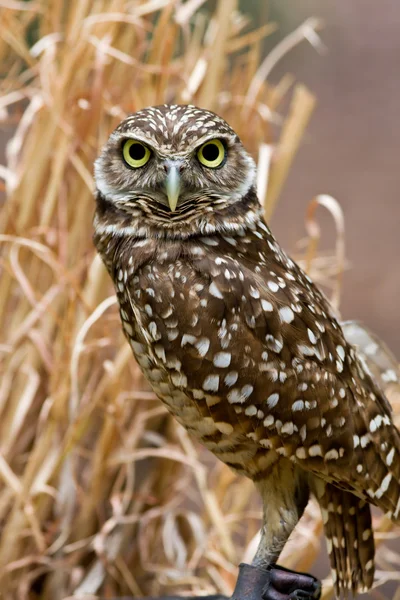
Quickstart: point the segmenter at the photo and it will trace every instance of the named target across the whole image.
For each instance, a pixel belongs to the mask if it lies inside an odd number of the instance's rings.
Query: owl
[[[114,283],[119,304],[122,327],[136,359],[155,392],[182,426],[232,469],[254,481],[263,501],[264,515],[259,546],[251,565],[241,565],[235,597],[256,600],[306,600],[320,597],[320,583],[310,575],[291,572],[276,564],[283,548],[313,494],[320,505],[337,596],[371,588],[374,574],[374,547],[370,503],[389,513],[394,522],[400,522],[400,437],[392,419],[392,409],[371,369],[372,360],[348,341],[327,299],[278,243],[264,219],[256,191],[256,165],[235,132],[217,114],[193,106],[165,105],[147,108],[127,117],[112,133],[95,164],[96,202],[94,242]]]

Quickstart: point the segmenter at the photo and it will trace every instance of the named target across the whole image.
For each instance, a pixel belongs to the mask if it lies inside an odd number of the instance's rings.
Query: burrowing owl
[[[394,522],[400,519],[400,436],[392,421],[391,408],[364,359],[346,339],[325,297],[292,259],[283,251],[265,222],[255,188],[256,167],[237,135],[224,120],[212,113],[192,106],[166,105],[144,109],[125,119],[111,135],[95,165],[97,191],[94,241],[116,287],[124,332],[148,381],[179,422],[229,467],[253,480],[262,497],[265,509],[261,541],[252,565],[242,569],[242,580],[253,581],[244,597],[259,597],[257,579],[264,598],[318,598],[319,586],[314,578],[285,571],[274,564],[313,492],[320,503],[337,594],[371,587],[374,570],[374,546],[369,502],[389,512]]]

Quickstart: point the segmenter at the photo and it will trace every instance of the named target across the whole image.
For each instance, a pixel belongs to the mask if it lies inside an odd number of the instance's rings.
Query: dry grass
[[[230,471],[192,443],[184,431],[174,423],[143,380],[121,333],[112,287],[92,245],[93,186],[92,164],[101,146],[120,119],[143,106],[167,101],[192,102],[217,111],[231,123],[261,163],[259,189],[270,217],[315,103],[311,94],[300,84],[293,89],[290,77],[273,87],[264,80],[281,56],[306,38],[315,43],[318,22],[310,20],[281,43],[261,65],[262,41],[276,26],[270,22],[255,30],[237,10],[236,0],[219,0],[215,12],[207,14],[204,0],[69,0],[0,0],[0,119],[15,124],[15,133],[7,148],[7,165],[0,168],[7,199],[1,210],[0,350],[2,375],[0,393],[0,590],[5,600],[87,598],[168,593],[231,592],[239,560],[250,558],[260,520],[259,504],[250,482],[237,479]],[[309,570],[320,551],[321,525],[316,507],[312,505],[284,556],[287,565]],[[315,276],[325,282],[339,271],[336,257],[321,257],[312,262]],[[293,95],[288,116],[279,116],[281,102],[287,94]],[[279,139],[274,141],[270,122],[278,124]],[[325,599],[333,597],[328,584]]]

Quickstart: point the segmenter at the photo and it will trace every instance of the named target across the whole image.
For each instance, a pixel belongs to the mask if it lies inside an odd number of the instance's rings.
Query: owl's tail
[[[317,496],[321,509],[331,566],[333,581],[337,597],[348,597],[349,593],[354,594],[364,592],[372,587],[374,576],[374,555],[375,551],[370,508],[369,504],[350,493],[339,489],[330,484],[321,482]]]

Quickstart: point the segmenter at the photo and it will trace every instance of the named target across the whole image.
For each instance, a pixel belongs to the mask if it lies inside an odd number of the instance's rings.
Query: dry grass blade
[[[307,40],[318,48],[319,42],[319,38],[316,32],[322,25],[319,19],[313,18],[308,19],[286,37],[273,49],[260,66],[255,75],[247,93],[243,109],[246,112],[253,106],[261,90],[263,83],[268,77],[272,70],[285,54],[289,52],[304,40]]]
[[[260,164],[259,187],[271,215],[315,102],[303,86],[295,88],[289,116],[278,116],[281,101],[290,93],[292,79],[286,78],[275,88],[264,79],[279,57],[307,35],[313,43],[314,22],[286,40],[261,68],[261,42],[276,26],[270,22],[252,30],[238,13],[236,0],[219,0],[213,12],[204,0],[69,0],[0,1],[0,118],[15,127],[0,174],[5,183],[6,201],[1,207],[0,352],[0,589],[5,600],[57,600],[168,593],[229,592],[234,584],[237,563],[250,546],[259,526],[259,504],[251,482],[243,482],[188,439],[147,387],[122,335],[110,281],[92,245],[93,186],[92,165],[98,151],[120,119],[145,105],[183,101],[213,108],[231,123]],[[305,522],[312,533],[300,528],[302,555],[314,560],[320,523],[311,508]],[[286,564],[303,564],[295,546],[287,547]],[[272,120],[283,128],[276,150],[270,126]],[[324,258],[323,270],[333,269],[335,260]]]
[[[307,212],[306,226],[309,237],[309,245],[306,260],[306,270],[311,272],[312,264],[315,259],[319,242],[321,237],[321,231],[315,217],[315,213],[318,206],[325,207],[330,213],[334,220],[336,228],[336,251],[337,273],[335,285],[330,301],[338,313],[339,309],[342,281],[345,266],[345,233],[344,214],[337,200],[328,195],[319,195],[312,200],[309,204]]]
[[[290,113],[283,127],[276,153],[275,160],[272,164],[269,179],[269,184],[264,204],[266,217],[269,221],[272,215],[295,155],[301,142],[303,135],[315,106],[315,97],[302,85],[297,85],[295,91],[292,102]]]

